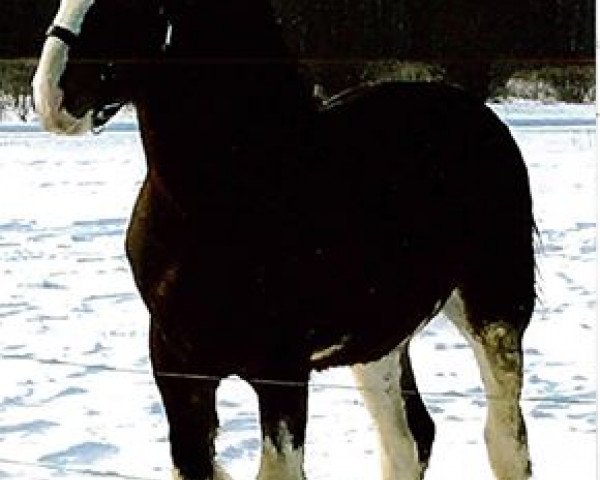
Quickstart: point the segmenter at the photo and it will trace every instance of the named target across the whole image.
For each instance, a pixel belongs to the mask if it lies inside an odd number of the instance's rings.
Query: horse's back
[[[393,219],[399,233],[416,234],[420,231],[431,235],[438,231],[462,234],[460,222],[470,222],[470,229],[485,225],[487,216],[504,212],[517,223],[519,215],[531,216],[531,201],[526,171],[522,157],[508,129],[488,107],[461,90],[437,84],[409,83],[384,83],[350,91],[332,99],[319,113],[318,129],[319,147],[315,178],[310,179],[321,188],[314,188],[326,201],[321,203],[338,208],[343,204],[369,210],[364,219],[383,226]]]
[[[395,191],[398,196],[385,202],[397,211],[402,224],[410,221],[413,212],[425,222],[435,224],[449,214],[456,215],[454,221],[465,215],[473,217],[470,221],[483,226],[487,215],[504,217],[507,222],[524,223],[530,231],[532,226],[531,201],[527,171],[521,154],[508,128],[487,106],[460,89],[439,84],[390,82],[363,87],[333,98],[321,111],[319,117],[325,160],[322,165],[339,172],[338,179],[350,178],[358,182],[357,193],[363,185],[365,195],[375,198],[378,191]]]

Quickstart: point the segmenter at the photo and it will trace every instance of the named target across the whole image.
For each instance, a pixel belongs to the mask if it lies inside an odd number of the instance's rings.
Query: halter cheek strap
[[[57,25],[53,25],[47,30],[46,35],[48,37],[55,37],[59,39],[64,42],[67,46],[72,47],[76,44],[78,40],[78,36],[74,33],[66,28]]]

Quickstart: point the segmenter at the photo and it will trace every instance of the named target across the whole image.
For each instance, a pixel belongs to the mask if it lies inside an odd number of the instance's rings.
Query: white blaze
[[[64,94],[59,85],[60,79],[65,70],[67,64],[69,47],[60,39],[53,37],[49,37],[44,44],[37,69],[32,82],[36,110],[43,126],[46,130],[64,134],[79,134],[91,130],[91,111],[81,119],[75,118],[62,108],[62,103]],[[79,34],[86,14],[96,0],[62,0],[53,24],[67,29],[74,33]]]
[[[76,34],[80,34],[82,24],[86,14],[96,0],[61,0],[60,7],[54,20],[53,24],[67,29]]]

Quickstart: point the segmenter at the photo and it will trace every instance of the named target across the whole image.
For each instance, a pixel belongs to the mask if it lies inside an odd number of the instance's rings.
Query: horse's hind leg
[[[353,365],[352,370],[367,407],[374,421],[380,440],[380,451],[382,475],[382,480],[417,480],[422,479],[427,466],[434,436],[434,425],[419,395],[408,355],[408,339],[402,345],[380,360],[366,364]]]
[[[492,469],[499,480],[522,480],[530,477],[531,471],[526,429],[520,406],[523,377],[522,338],[531,317],[535,302],[534,224],[531,195],[526,167],[518,148],[506,127],[488,111],[473,124],[472,139],[468,151],[472,157],[466,159],[465,167],[461,172],[464,190],[459,194],[462,202],[458,223],[462,233],[454,251],[455,258],[460,260],[456,270],[456,289],[443,309],[471,345],[478,363],[487,398],[487,413],[485,433],[488,454]]]
[[[478,296],[469,291],[465,292],[455,291],[444,308],[444,312],[460,330],[472,347],[479,366],[487,398],[487,416],[485,430],[485,438],[492,469],[499,480],[522,480],[530,477],[531,471],[526,429],[519,402],[522,388],[523,363],[522,342],[522,335],[529,319],[528,309],[514,308],[512,314],[495,315],[480,309],[475,305],[472,309],[471,304],[478,301]]]

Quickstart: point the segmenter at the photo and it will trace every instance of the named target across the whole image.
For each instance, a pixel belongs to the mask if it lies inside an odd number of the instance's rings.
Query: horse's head
[[[41,121],[45,129],[61,134],[79,134],[101,126],[118,111],[123,104],[133,98],[134,88],[132,80],[137,67],[152,61],[159,53],[168,35],[168,23],[162,13],[160,0],[61,0],[60,7],[48,34],[33,81],[34,102]]]

